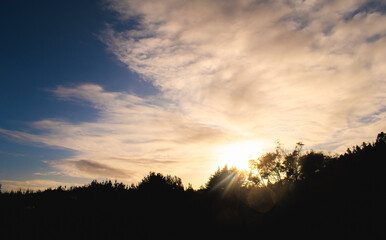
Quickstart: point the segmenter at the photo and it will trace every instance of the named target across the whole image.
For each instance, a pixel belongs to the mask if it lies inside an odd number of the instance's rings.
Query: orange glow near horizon
[[[245,141],[241,142],[237,142],[222,146],[217,149],[216,153],[220,166],[222,167],[226,165],[229,167],[235,167],[240,170],[247,170],[249,166],[249,160],[258,158],[262,152],[262,144],[257,141]]]

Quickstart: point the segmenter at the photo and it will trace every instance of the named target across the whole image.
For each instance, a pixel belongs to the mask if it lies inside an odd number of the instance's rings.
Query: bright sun
[[[243,142],[238,142],[227,145],[222,146],[217,149],[216,154],[221,167],[222,166],[235,167],[240,170],[247,170],[249,165],[248,161],[251,159],[257,159],[261,153],[261,143],[254,141],[245,141]]]

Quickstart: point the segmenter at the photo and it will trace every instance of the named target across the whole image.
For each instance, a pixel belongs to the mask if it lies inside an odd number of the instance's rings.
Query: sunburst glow
[[[235,167],[240,170],[244,170],[248,169],[248,162],[250,159],[254,159],[258,158],[261,154],[262,148],[262,144],[257,141],[246,141],[242,142],[238,142],[223,146],[219,147],[216,152],[220,167],[226,165],[229,167]]]

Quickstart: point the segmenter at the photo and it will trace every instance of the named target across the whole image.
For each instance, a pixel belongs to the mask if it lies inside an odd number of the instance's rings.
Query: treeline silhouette
[[[194,189],[190,186],[184,187],[180,177],[151,172],[137,184],[127,185],[109,180],[99,182],[95,180],[85,186],[65,188],[61,187],[35,192],[30,191],[6,192],[0,194],[1,239],[198,239],[240,239],[244,237],[259,239],[269,238],[274,239],[290,238],[297,239],[343,239],[363,237],[367,239],[385,239],[385,216],[384,197],[385,193],[384,166],[386,146],[386,135],[382,132],[377,137],[375,142],[367,143],[348,149],[346,153],[336,156],[314,151],[302,152],[303,144],[298,143],[292,152],[285,152],[280,145],[272,152],[250,161],[250,171],[240,171],[235,168],[226,166],[212,174],[206,184],[199,189]]]

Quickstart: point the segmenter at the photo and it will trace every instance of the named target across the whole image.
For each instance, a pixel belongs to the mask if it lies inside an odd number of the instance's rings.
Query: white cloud
[[[139,73],[163,91],[164,97],[175,101],[188,117],[198,122],[213,125],[218,125],[242,134],[282,138],[286,141],[301,138],[312,144],[325,141],[331,141],[338,131],[351,128],[350,124],[362,116],[376,113],[384,109],[385,95],[384,49],[386,26],[382,24],[386,19],[380,12],[356,12],[366,1],[168,1],[112,1],[113,8],[125,17],[140,16],[140,24],[137,30],[117,31],[112,28],[107,32],[106,42],[113,53],[132,70]],[[375,35],[382,36],[374,44],[366,41]],[[373,132],[360,132],[361,137],[377,134]]]
[[[174,0],[111,1],[110,7],[121,14],[122,21],[135,17],[139,22],[137,28],[117,31],[112,25],[105,31],[104,40],[110,50],[117,58],[160,90],[159,96],[142,97],[122,92],[107,92],[101,86],[86,84],[71,88],[61,86],[53,91],[58,97],[69,100],[87,101],[100,112],[97,122],[74,123],[52,120],[44,120],[34,123],[35,127],[46,132],[40,135],[0,129],[3,134],[19,139],[72,149],[78,152],[77,156],[50,163],[57,169],[70,176],[87,177],[118,177],[130,181],[136,181],[151,170],[175,174],[197,186],[203,183],[218,163],[213,155],[214,149],[232,142],[255,140],[271,145],[277,138],[289,146],[300,140],[309,146],[334,151],[343,151],[348,147],[366,140],[374,139],[377,133],[385,129],[386,55],[386,15],[376,11],[360,11],[366,1],[264,1],[242,0],[237,1],[207,0],[178,1]]]

